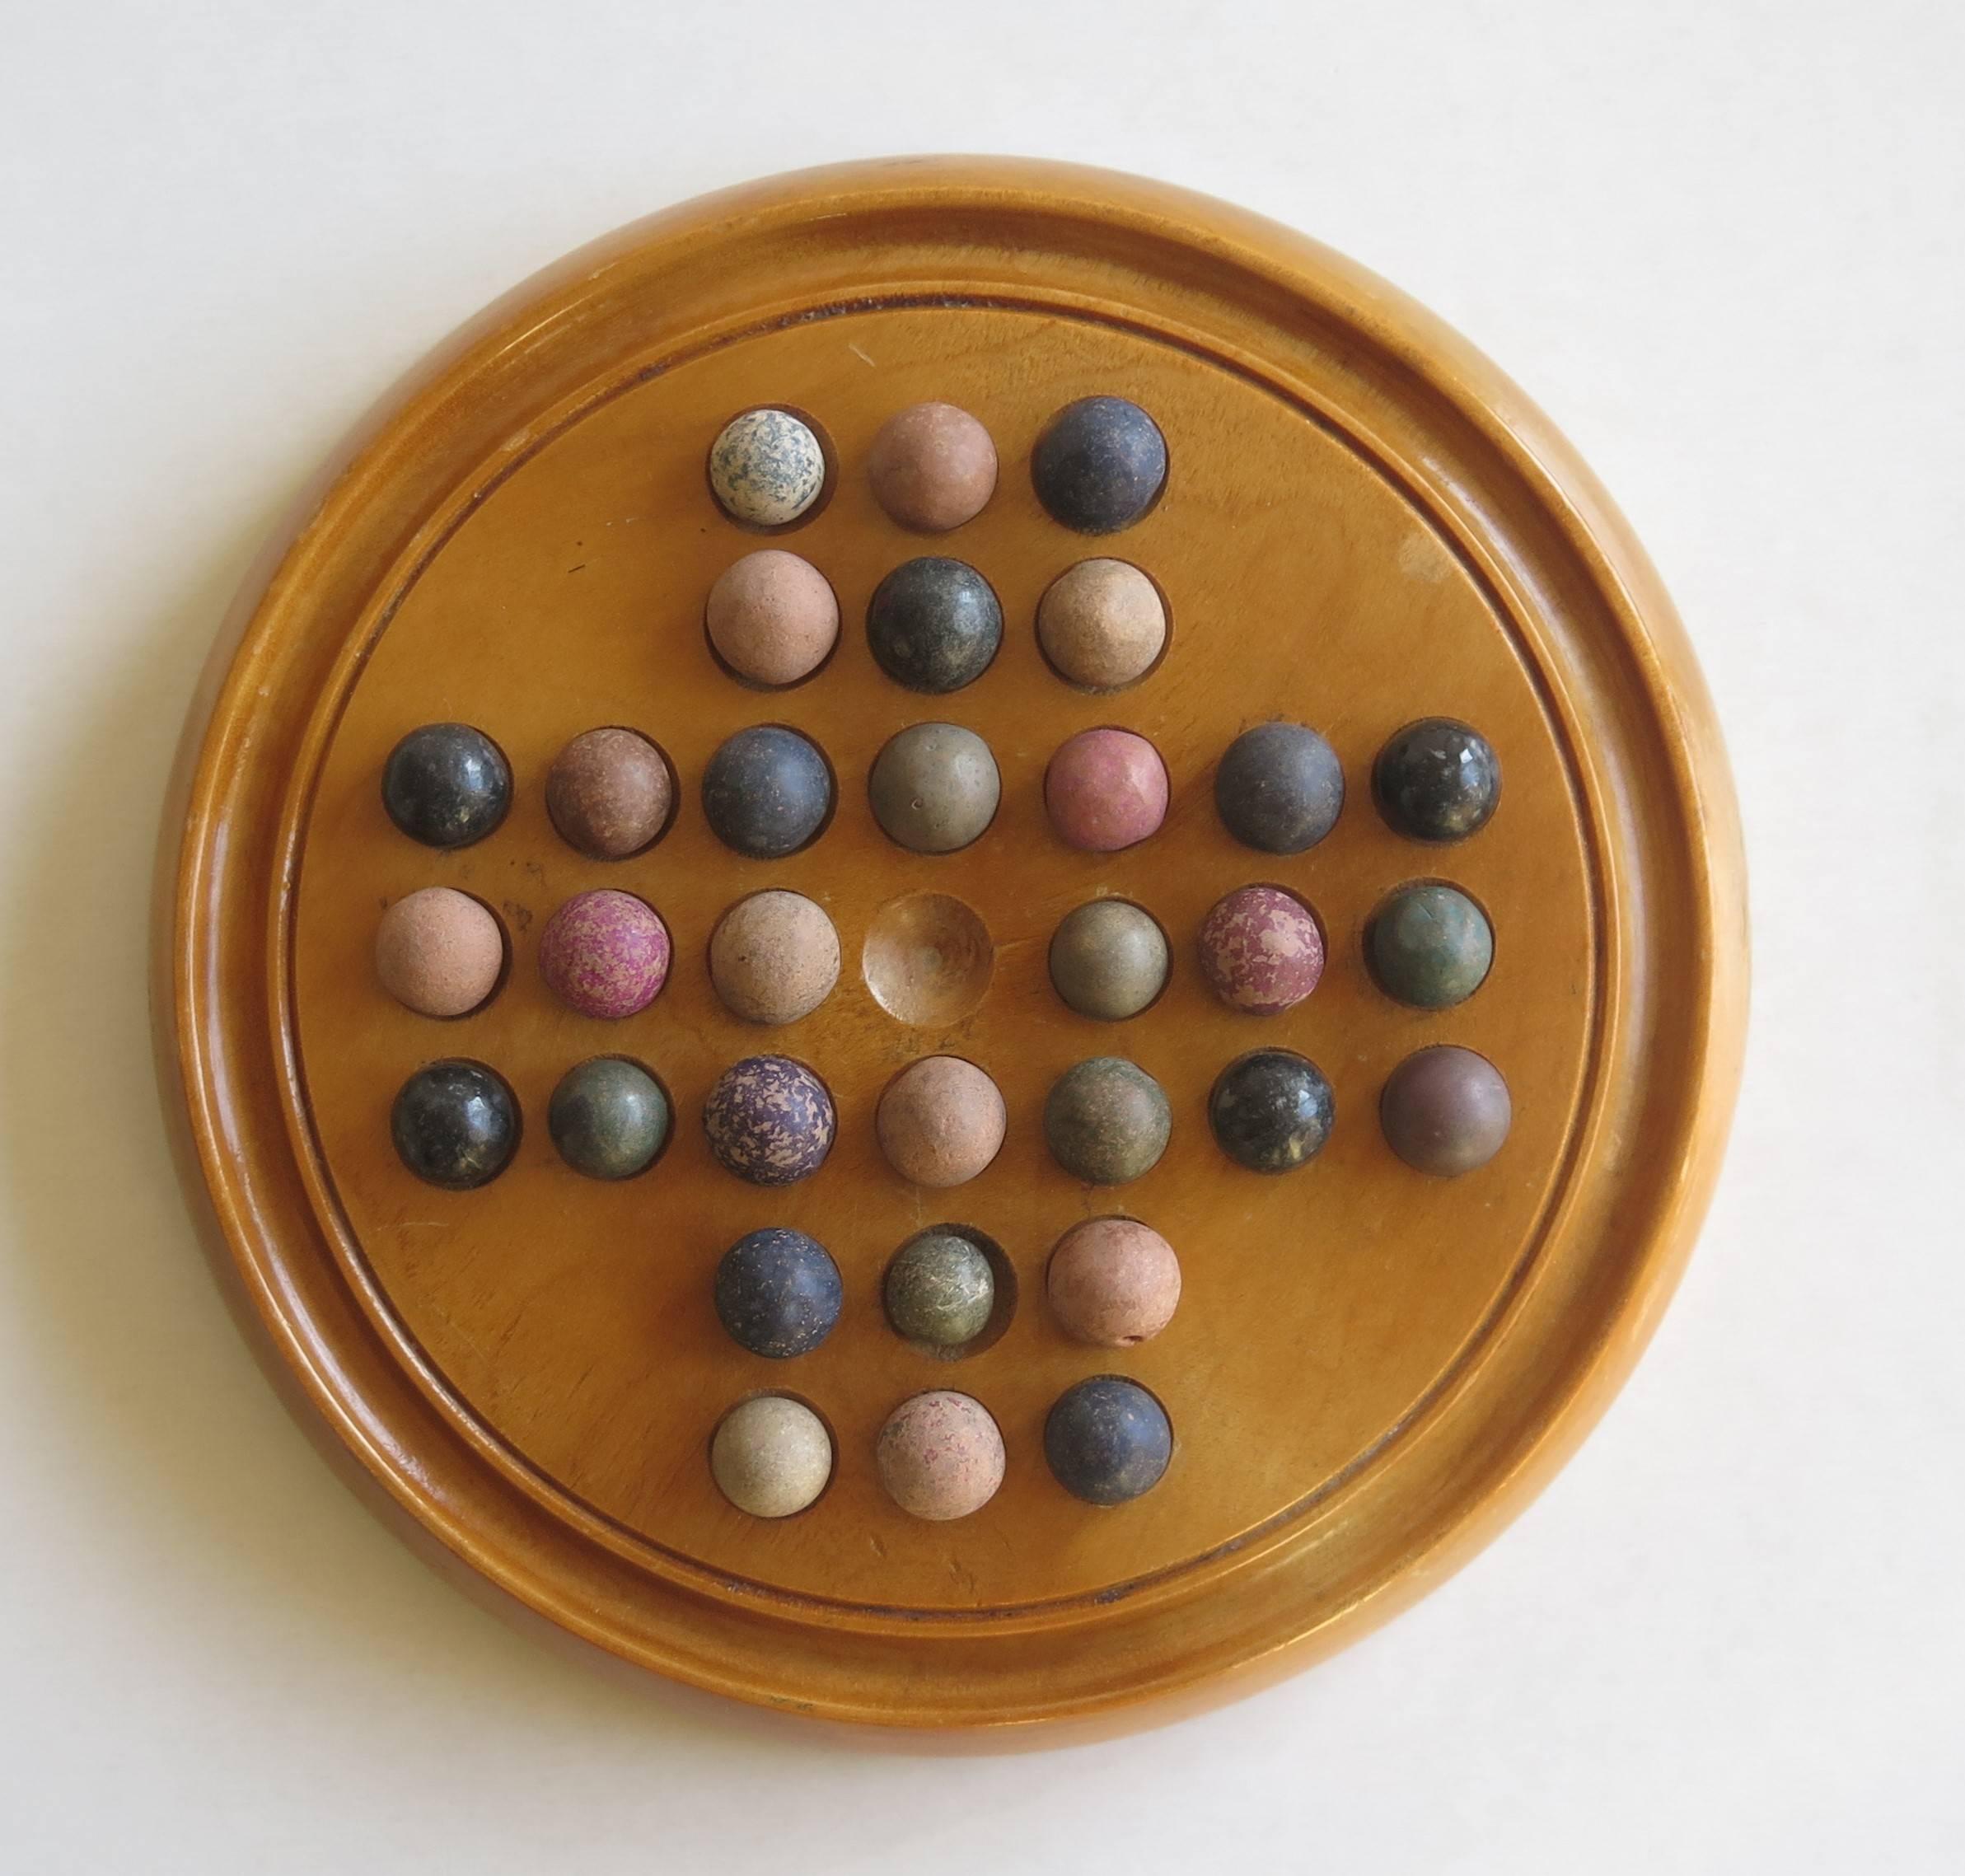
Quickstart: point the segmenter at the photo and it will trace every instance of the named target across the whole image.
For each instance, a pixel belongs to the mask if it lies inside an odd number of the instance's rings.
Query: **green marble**
[[[1389,996],[1410,1006],[1429,1009],[1447,1008],[1464,1001],[1481,987],[1493,964],[1493,933],[1484,913],[1466,894],[1448,885],[1422,882],[1400,888],[1373,919],[1367,937],[1368,959],[1373,977]]]
[[[954,1232],[931,1230],[905,1245],[887,1271],[883,1294],[888,1320],[898,1336],[942,1350],[957,1349],[975,1339],[988,1325],[995,1303],[995,1278],[988,1257],[973,1241]]]
[[[612,1181],[634,1177],[650,1167],[667,1139],[671,1121],[670,1106],[660,1083],[638,1064],[615,1057],[599,1057],[578,1064],[562,1078],[550,1100],[548,1129],[562,1159],[575,1171],[592,1178]]]

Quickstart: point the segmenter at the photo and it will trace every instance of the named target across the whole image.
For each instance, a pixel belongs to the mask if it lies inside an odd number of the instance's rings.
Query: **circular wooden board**
[[[229,1256],[281,1364],[367,1473],[466,1564],[575,1633],[680,1679],[796,1711],[896,1724],[997,1724],[1087,1714],[1332,1645],[1419,1591],[1498,1525],[1579,1437],[1635,1356],[1679,1268],[1715,1173],[1738,1070],[1745,985],[1736,816],[1709,705],[1669,606],[1613,510],[1521,395],[1429,318],[1346,262],[1274,226],[1160,186],[1041,164],[937,161],[822,170],[708,199],[613,236],[495,307],[394,398],[327,485],[251,605],[199,716],[166,940],[168,1051]],[[709,653],[702,609],[716,575],[760,542],[723,517],[705,486],[705,452],[730,415],[762,403],[811,414],[834,458],[830,498],[774,544],[810,559],[840,596],[841,645],[815,679],[766,695],[735,684]],[[1032,493],[1031,444],[1060,406],[1106,391],[1144,405],[1169,440],[1167,491],[1138,526],[1092,541],[1052,522]],[[1002,599],[1005,644],[980,681],[945,698],[916,697],[879,671],[861,624],[882,575],[923,552],[970,561]],[[1073,1223],[1111,1213],[1144,1219],[1177,1247],[1186,1288],[1170,1327],[1141,1347],[1103,1351],[1066,1339],[1046,1309],[1045,1259]],[[792,723],[821,745],[838,778],[838,811],[816,843],[782,863],[741,859],[709,832],[696,792],[715,746],[755,722]],[[781,1030],[738,1022],[711,989],[704,952],[722,910],[765,885],[809,894],[838,926],[847,967],[821,1008]],[[1095,553],[1143,567],[1170,602],[1172,648],[1145,681],[1106,697],[1067,688],[1037,650],[1036,601],[1060,571]],[[765,1051],[809,1063],[838,1103],[839,1144],[816,1177],[775,1191],[741,1183],[712,1158],[697,1116],[722,1068]],[[1347,806],[1325,842],[1290,858],[1238,846],[1214,811],[1213,765],[1241,729],[1279,714],[1317,727],[1344,762]],[[498,908],[513,952],[504,988],[472,1016],[436,1023],[391,1002],[372,963],[381,909],[439,882]],[[938,1220],[976,1228],[1004,1247],[1018,1292],[1007,1331],[961,1362],[933,1361],[887,1327],[879,1276],[902,1240]],[[903,853],[868,811],[868,768],[891,733],[929,719],[973,728],[995,751],[1004,796],[990,832],[957,855]],[[604,885],[641,894],[675,934],[676,968],[651,1008],[611,1024],[559,1006],[536,966],[540,927],[569,895]],[[569,737],[602,723],[643,730],[671,759],[681,804],[667,837],[629,861],[582,858],[547,819],[543,776]],[[1457,1181],[1413,1172],[1385,1144],[1376,1104],[1393,1067],[1433,1042],[1464,1043],[1504,1069],[1516,1117],[1501,1154]],[[390,1103],[418,1065],[453,1055],[488,1062],[511,1083],[527,1124],[512,1167],[468,1194],[419,1184],[391,1150]],[[718,1326],[709,1279],[729,1242],[773,1223],[818,1237],[844,1272],[846,1312],[821,1348],[785,1363],[746,1354]],[[983,1064],[1008,1104],[1005,1149],[971,1184],[924,1192],[887,1167],[872,1116],[890,1077],[934,1052]],[[871,1450],[886,1415],[926,1387],[959,1387],[990,1409],[1009,1453],[1002,1490],[957,1523],[910,1519],[882,1495]],[[1317,994],[1282,1017],[1238,1014],[1208,992],[1194,935],[1220,895],[1252,881],[1284,885],[1316,907],[1331,952]],[[1167,1406],[1177,1448],[1159,1486],[1115,1510],[1072,1499],[1043,1462],[1044,1415],[1065,1387],[1102,1371],[1134,1376]],[[863,464],[884,419],[930,398],[980,418],[1003,464],[992,503],[952,535],[910,536],[874,503]],[[1373,810],[1371,760],[1394,730],[1435,713],[1476,723],[1501,755],[1503,805],[1481,834],[1448,849],[1401,840]],[[1469,1002],[1429,1013],[1391,1002],[1364,967],[1364,924],[1393,887],[1433,877],[1463,886],[1491,915],[1496,963]],[[515,805],[494,835],[448,854],[405,840],[381,810],[381,766],[405,731],[440,719],[478,725],[511,760]],[[1040,1120],[1046,1090],[1074,1061],[1116,1053],[1149,1070],[1172,1102],[1170,1149],[1131,1186],[1089,1189],[1051,1161]],[[863,947],[884,908],[927,891],[960,900],[993,941],[989,991],[959,1021],[897,1022],[862,980]],[[1281,1178],[1239,1170],[1215,1146],[1205,1097],[1228,1060],[1270,1043],[1310,1055],[1334,1083],[1338,1121],[1321,1157]],[[1150,737],[1172,784],[1163,830],[1118,855],[1078,853],[1050,830],[1041,779],[1066,736],[1103,723]],[[673,1144],[643,1177],[602,1185],[560,1163],[543,1121],[558,1077],[601,1053],[644,1060],[676,1101]],[[732,1509],[710,1478],[708,1439],[730,1404],[766,1389],[810,1402],[835,1439],[833,1482],[808,1511],[772,1523]],[[1074,905],[1113,893],[1148,907],[1174,944],[1167,994],[1121,1025],[1073,1015],[1047,980],[1048,938]]]

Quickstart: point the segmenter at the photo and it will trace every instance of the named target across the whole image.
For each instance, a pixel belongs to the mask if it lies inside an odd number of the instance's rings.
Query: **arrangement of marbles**
[[[896,524],[921,533],[943,533],[961,526],[982,511],[994,492],[998,475],[998,452],[986,428],[970,414],[947,403],[927,402],[910,406],[891,416],[877,433],[868,454],[867,473],[876,500]]]
[[[883,1303],[889,1322],[896,1334],[941,1351],[957,1350],[980,1336],[990,1323],[997,1300],[994,1273],[989,1257],[973,1239],[950,1229],[934,1229],[911,1239],[889,1265],[883,1283]]]
[[[654,1000],[667,980],[672,952],[669,933],[659,915],[636,896],[614,889],[601,889],[577,895],[560,906],[546,924],[538,943],[539,967],[548,986],[567,1007],[583,1015],[605,1020],[620,1020],[638,1013]]]
[[[1000,774],[987,743],[972,731],[949,723],[926,723],[911,725],[890,739],[876,759],[869,777],[869,798],[874,816],[888,837],[909,851],[925,854],[951,854],[972,844],[987,830],[997,812],[1001,790]]]
[[[1411,839],[1435,844],[1458,842],[1481,830],[1493,816],[1500,798],[1501,778],[1498,758],[1489,742],[1471,727],[1453,719],[1435,717],[1411,724],[1395,735],[1381,751],[1373,769],[1373,791],[1387,825]]]
[[[1157,500],[1167,480],[1168,457],[1164,437],[1150,416],[1138,405],[1113,395],[1095,395],[1078,400],[1056,414],[1044,428],[1032,453],[1032,476],[1037,498],[1055,521],[1080,533],[1097,535],[1119,531],[1140,521]]]
[[[971,1515],[988,1503],[1002,1483],[1007,1461],[1004,1442],[996,1422],[980,1401],[957,1392],[938,1390],[918,1394],[901,1403],[882,1426],[876,1445],[876,1465],[883,1487],[901,1509],[924,1520],[945,1522]]]
[[[667,1141],[671,1125],[671,1105],[660,1083],[640,1064],[620,1057],[602,1056],[577,1064],[559,1081],[549,1101],[548,1131],[562,1159],[573,1171],[592,1179],[612,1181],[634,1177],[650,1167]]]
[[[768,549],[751,553],[732,564],[711,586],[705,608],[705,625],[711,643],[725,666],[739,678],[760,687],[782,688],[798,684],[816,671],[831,653],[839,637],[840,611],[831,585],[812,563],[786,550]]]
[[[1046,807],[1055,830],[1069,845],[1088,852],[1111,853],[1135,845],[1156,834],[1166,817],[1170,784],[1164,763],[1150,742],[1133,732],[1111,727],[1097,727],[1078,732],[1059,747],[1046,771],[1044,787]]]
[[[1455,1046],[1438,1046],[1419,1050],[1400,1064],[1387,1083],[1381,1098],[1379,1118],[1387,1142],[1401,1159],[1420,1172],[1442,1177],[1454,1177],[1484,1166],[1502,1149],[1512,1125],[1512,1102],[1505,1081],[1493,1064],[1475,1051]]]
[[[512,774],[503,752],[482,731],[461,723],[425,724],[405,735],[390,753],[382,772],[381,793],[386,812],[400,832],[427,846],[446,850],[469,846],[487,837],[503,823],[512,798]]]
[[[1117,1186],[1139,1178],[1160,1160],[1171,1135],[1172,1109],[1161,1085],[1130,1060],[1101,1056],[1078,1062],[1055,1080],[1047,1097],[1043,1116],[1046,1139],[1055,1160],[1072,1177],[1092,1186]]]
[[[960,690],[981,676],[996,657],[1003,637],[1003,616],[998,596],[978,570],[959,559],[925,555],[904,562],[883,578],[869,602],[866,625],[869,646],[879,667],[897,683],[913,691],[937,695]]]
[[[375,970],[384,989],[401,1004],[417,1013],[441,1019],[462,1016],[482,1006],[495,991],[505,966],[505,938],[497,917],[479,901],[452,888],[433,886],[411,893],[387,908],[378,924],[375,944]]]
[[[802,1231],[769,1227],[747,1233],[726,1251],[717,1269],[713,1294],[718,1317],[731,1338],[752,1354],[774,1359],[792,1359],[816,1349],[835,1327],[843,1304],[844,1290],[838,1268],[826,1248]]]
[[[395,1097],[390,1118],[392,1142],[405,1167],[428,1184],[461,1193],[485,1185],[505,1169],[517,1146],[521,1125],[517,1101],[506,1081],[484,1064],[465,1059],[447,1059],[428,1064],[407,1078]]]
[[[703,774],[702,798],[705,821],[718,838],[735,852],[754,859],[779,859],[798,851],[819,836],[832,812],[835,790],[831,770],[816,745],[796,730],[766,723],[743,729],[726,740],[713,755]]]
[[[830,1481],[834,1464],[833,1443],[822,1420],[808,1406],[786,1396],[755,1395],[733,1407],[718,1425],[710,1447],[710,1467],[717,1486],[736,1509],[757,1518],[776,1519],[792,1516],[815,1504]]]
[[[878,1103],[875,1125],[881,1149],[895,1172],[915,1184],[937,1189],[963,1184],[983,1172],[1000,1151],[1007,1126],[1007,1109],[994,1079],[973,1063],[952,1055],[933,1055],[913,1063],[891,1082]]]
[[[1167,978],[1171,955],[1164,931],[1149,914],[1128,901],[1108,898],[1092,901],[1075,909],[1061,921],[1052,938],[1048,956],[1049,974],[1060,997],[1074,1013],[1098,1020],[1115,1022],[1129,1019],[1149,1008],[1161,994]]]
[[[749,1401],[739,1401],[719,1422],[709,1444],[709,1472],[724,1498],[754,1518],[789,1518],[817,1500],[833,1476],[833,1440],[821,1417],[802,1401],[793,1401],[787,1395],[753,1395]]]
[[[1101,1374],[1078,1382],[1060,1396],[1046,1417],[1044,1435],[1045,1456],[1055,1478],[1064,1489],[1089,1504],[1110,1508],[1135,1499],[1160,1483],[1172,1455],[1172,1427],[1161,1403],[1141,1385],[1122,1377]]]
[[[1317,987],[1324,969],[1326,946],[1314,914],[1298,899],[1282,888],[1258,885],[1239,888],[1219,900],[1203,923],[1199,940],[1202,970],[1214,993],[1229,1007],[1255,1015],[1277,1015],[1305,999]]]
[[[793,1184],[816,1172],[830,1153],[837,1127],[832,1097],[820,1078],[802,1064],[784,1057],[765,1055],[741,1060],[721,1074],[704,1102],[704,1122],[712,1153],[726,1170],[751,1184],[772,1187]]]
[[[1308,1163],[1326,1144],[1336,1118],[1335,1097],[1328,1079],[1310,1060],[1287,1050],[1269,1049],[1251,1052],[1230,1063],[1219,1076],[1209,1094],[1209,1122],[1219,1145],[1230,1159],[1252,1172],[1283,1173]]]
[[[736,557],[707,591],[703,629],[725,676],[754,689],[789,690],[821,676],[840,643],[840,602],[826,573],[803,555],[768,546]],[[929,554],[892,564],[867,605],[868,648],[888,680],[926,697],[958,693],[986,673],[1004,645],[1004,614],[988,578],[965,560]],[[1081,1218],[1056,1241],[1043,1272],[1051,1331],[1094,1349],[1135,1347],[1168,1331],[1182,1298],[1181,1257],[1141,1219]],[[1092,395],[1056,412],[1032,451],[1032,488],[1050,520],[1084,536],[1116,533],[1144,519],[1166,485],[1167,446],[1152,416],[1123,397]],[[963,724],[914,720],[888,736],[868,766],[866,812],[905,854],[957,855],[990,830],[1004,800],[1004,778],[989,742]],[[835,993],[844,968],[840,930],[814,898],[774,885],[728,904],[708,938],[708,978],[731,1014],[762,1026],[800,1022]],[[1129,559],[1082,558],[1051,580],[1036,606],[1037,649],[1063,683],[1089,695],[1121,694],[1153,675],[1169,648],[1169,609],[1155,579]],[[821,835],[838,807],[831,764],[810,734],[764,723],[728,735],[702,767],[701,811],[714,838],[744,859],[784,860]],[[1242,849],[1285,858],[1306,854],[1332,833],[1345,803],[1342,762],[1317,730],[1279,718],[1247,727],[1223,750],[1212,778],[1219,830]],[[863,989],[896,1020],[937,1029],[966,1019],[989,994],[995,947],[963,899],[915,891],[884,903],[865,935]],[[881,1153],[898,1177],[929,1191],[966,1184],[997,1159],[1010,1121],[1002,1091],[983,1068],[946,1052],[915,1059],[890,1080],[872,1116]],[[544,806],[561,840],[590,861],[631,860],[662,837],[676,811],[675,770],[652,737],[614,725],[573,737],[544,777]],[[723,1329],[749,1355],[788,1361],[818,1350],[841,1321],[845,1286],[830,1252],[806,1231],[761,1222],[723,1252],[710,1287]],[[713,1158],[752,1186],[785,1187],[816,1174],[834,1147],[839,1120],[825,1082],[803,1062],[765,1054],[723,1068],[702,1108]],[[1013,1266],[968,1227],[938,1225],[900,1245],[879,1282],[886,1323],[916,1358],[975,1355],[1014,1308]],[[890,522],[915,534],[945,534],[973,522],[995,495],[1000,465],[986,426],[957,406],[929,401],[893,413],[866,452],[867,487]],[[508,963],[504,928],[489,907],[456,888],[431,885],[388,906],[376,932],[377,976],[399,1003],[433,1018],[465,1016],[496,994]],[[554,996],[578,1014],[617,1022],[648,1008],[672,966],[670,931],[634,893],[601,888],[567,899],[539,933],[539,968]],[[1006,1444],[990,1410],[968,1394],[934,1389],[901,1401],[882,1426],[873,1457],[884,1490],[904,1513],[942,1522],[981,1510],[1005,1477]],[[1284,886],[1254,882],[1227,891],[1194,933],[1202,978],[1229,1009],[1273,1018],[1311,995],[1326,966],[1326,937],[1312,907]],[[1499,1071],[1471,1050],[1435,1045],[1406,1057],[1382,1088],[1379,1123],[1392,1153],[1420,1173],[1453,1177],[1486,1163],[1507,1139],[1512,1107]],[[1160,1401],[1130,1378],[1095,1373],[1057,1398],[1043,1425],[1043,1455],[1057,1484],[1089,1507],[1117,1508],[1153,1489],[1171,1463],[1173,1429]],[[1119,1187],[1151,1172],[1170,1144],[1173,1106],[1158,1082],[1129,1059],[1081,1060],[1051,1083],[1041,1120],[1051,1158],[1085,1187]],[[1158,748],[1135,728],[1083,727],[1057,746],[1041,776],[1045,813],[1064,844],[1096,860],[1152,839],[1170,812],[1171,778]],[[428,1183],[463,1192],[498,1177],[517,1149],[521,1115],[510,1085],[483,1063],[453,1058],[419,1068],[395,1097],[391,1130],[404,1165]],[[1484,910],[1457,887],[1420,879],[1395,888],[1364,928],[1365,965],[1384,994],[1419,1012],[1448,1008],[1475,994],[1492,966],[1495,936]],[[385,807],[403,833],[440,850],[484,840],[512,808],[512,774],[498,746],[474,726],[442,722],[411,731],[390,754],[382,779]],[[1048,947],[1049,980],[1067,1011],[1102,1022],[1139,1018],[1167,989],[1173,961],[1159,919],[1087,873],[1088,898],[1059,920]],[[1372,768],[1373,799],[1395,833],[1434,844],[1467,839],[1494,814],[1501,778],[1492,746],[1468,725],[1439,717],[1410,724],[1387,741]],[[827,1424],[803,1401],[765,1392],[732,1405],[709,1440],[709,1474],[731,1507],[760,1521],[791,1518],[818,1502],[839,1459]],[[1228,1062],[1206,1102],[1213,1139],[1236,1167],[1275,1175],[1315,1158],[1336,1118],[1331,1081],[1294,1050],[1267,1047]],[[644,1065],[600,1055],[568,1067],[549,1098],[546,1129],[564,1166],[594,1181],[630,1180],[654,1168],[673,1132],[668,1093]],[[816,426],[788,410],[764,406],[731,419],[709,450],[709,484],[730,520],[756,531],[785,529],[814,512],[830,471]]]
[[[716,437],[709,452],[708,470],[712,493],[728,516],[742,525],[764,530],[788,526],[808,513],[824,491],[826,471],[824,450],[813,428],[791,411],[760,407],[734,417]]]
[[[1322,736],[1304,726],[1275,720],[1245,731],[1225,751],[1217,768],[1214,787],[1217,811],[1224,827],[1239,842],[1260,852],[1284,856],[1304,852],[1327,837],[1341,812],[1345,793],[1341,765],[1334,750]]]
[[[1047,1268],[1046,1282],[1050,1306],[1061,1329],[1079,1340],[1109,1346],[1135,1345],[1158,1334],[1172,1320],[1182,1287],[1179,1261],[1170,1243],[1152,1228],[1129,1217],[1108,1217],[1084,1221],[1066,1233],[1054,1249]]]
[[[1053,582],[1038,602],[1038,641],[1048,662],[1068,682],[1090,691],[1115,691],[1135,683],[1150,671],[1166,648],[1168,629],[1166,606],[1158,589],[1143,571],[1123,560],[1096,557],[1078,562]]]
[[[835,987],[841,967],[841,949],[836,929],[821,906],[802,895],[781,889],[770,889],[748,896],[725,913],[711,935],[709,964],[713,985],[724,1005],[743,1020],[765,1025],[782,1025],[798,1021],[820,1006]]]
[[[597,859],[616,860],[629,857],[649,847],[666,829],[674,807],[674,786],[669,767],[661,751],[646,737],[626,727],[606,727],[587,731],[570,741],[548,772],[545,793],[549,815],[560,836],[578,852]]]
[[[1494,950],[1492,930],[1485,915],[1467,895],[1446,884],[1420,882],[1401,887],[1376,913],[1365,934],[1367,957],[1374,980],[1388,995],[1413,1008],[1444,1009],[1463,1002],[1482,985],[1492,965]]]

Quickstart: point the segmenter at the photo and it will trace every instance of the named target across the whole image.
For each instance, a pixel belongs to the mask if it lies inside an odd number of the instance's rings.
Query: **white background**
[[[0,1870],[16,1872],[918,1872],[1263,1869],[1427,1872],[1941,1871],[1965,1855],[1962,1758],[1965,1057],[1965,607],[1959,603],[1965,271],[1965,28],[1947,0],[1322,6],[1210,0],[694,5],[0,3],[0,761],[5,965],[0,1092]],[[1689,1279],[1642,1369],[1579,1458],[1500,1541],[1417,1610],[1318,1670],[1208,1717],[1117,1743],[1008,1757],[926,1757],[760,1718],[562,1656],[479,1611],[371,1521],[288,1421],[222,1310],[166,1163],[145,1027],[146,910],[159,798],[195,671],[255,546],[320,457],[395,374],[488,299],[573,245],[651,208],[748,176],[844,157],[950,147],[1057,156],[1143,171],[1233,199],[1315,233],[1399,283],[1468,334],[1546,406],[1621,501],[1687,616],[1730,737],[1751,843],[1757,962],[1752,1050],[1729,1172]]]

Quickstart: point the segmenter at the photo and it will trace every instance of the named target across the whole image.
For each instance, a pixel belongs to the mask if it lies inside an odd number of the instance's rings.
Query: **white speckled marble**
[[[775,527],[794,522],[816,503],[824,486],[826,467],[823,451],[812,428],[787,411],[760,407],[735,417],[719,434],[709,453],[709,475],[715,498],[733,520],[751,526]]]

